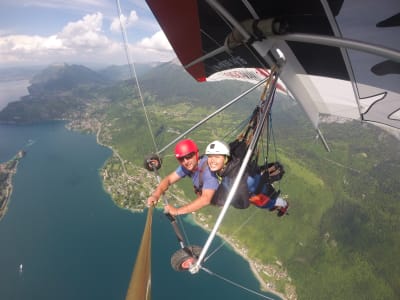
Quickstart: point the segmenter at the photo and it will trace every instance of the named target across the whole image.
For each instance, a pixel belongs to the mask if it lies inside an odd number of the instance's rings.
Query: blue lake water
[[[23,80],[22,80],[0,81],[0,110],[7,106],[7,103],[18,100],[23,96],[27,95],[29,93],[28,92],[27,88],[29,84],[29,79],[25,79]]]
[[[102,187],[99,169],[111,154],[110,150],[97,144],[94,136],[67,131],[61,121],[31,126],[0,126],[0,163],[9,160],[22,148],[28,152],[18,165],[18,171],[14,178],[14,189],[7,213],[0,222],[0,299],[5,300],[39,299],[43,300],[124,299],[140,242],[146,215],[123,210],[115,206]],[[152,263],[152,299],[190,299],[194,300],[215,299],[263,299],[258,296],[204,272],[193,275],[186,272],[174,272],[170,265],[170,257],[179,247],[170,224],[162,213],[156,211],[153,220]],[[230,249],[225,247],[207,262],[206,267],[228,279],[258,292],[258,283],[250,270],[248,263]],[[203,245],[208,235],[201,228],[185,222],[185,230],[193,244]],[[23,272],[19,272],[19,265],[23,263]]]

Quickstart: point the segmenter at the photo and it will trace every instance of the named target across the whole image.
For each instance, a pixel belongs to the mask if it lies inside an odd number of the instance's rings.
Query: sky
[[[56,64],[61,63],[96,65],[120,65],[129,63],[125,53],[123,37],[120,25],[120,17],[126,29],[130,59],[135,63],[161,61],[171,61],[175,55],[169,43],[150,10],[144,0],[120,0],[122,16],[119,15],[117,2],[112,0],[1,0],[0,5],[0,67],[31,66]]]

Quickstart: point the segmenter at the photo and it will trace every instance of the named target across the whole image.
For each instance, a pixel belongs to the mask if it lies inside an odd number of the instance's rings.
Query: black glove
[[[269,163],[267,166],[268,171],[269,175],[268,179],[269,183],[273,183],[273,182],[281,180],[285,172],[283,165],[278,162],[273,162],[275,163]]]

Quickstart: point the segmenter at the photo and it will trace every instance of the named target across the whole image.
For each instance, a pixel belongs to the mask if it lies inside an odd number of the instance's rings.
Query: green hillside
[[[287,173],[277,187],[290,204],[290,215],[278,219],[274,213],[252,207],[245,210],[230,209],[220,231],[248,250],[248,255],[270,268],[260,273],[267,282],[283,293],[293,293],[289,286],[294,286],[298,299],[400,299],[400,256],[396,254],[400,248],[400,205],[398,201],[400,194],[400,143],[392,136],[374,126],[354,122],[322,124],[321,128],[333,152],[326,152],[300,107],[292,100],[280,95],[274,103],[272,120],[275,143],[270,145],[269,160],[280,160],[284,165]],[[85,85],[78,84],[68,91],[62,90],[43,92],[37,102],[29,101],[15,105],[14,113],[8,108],[1,113],[16,121],[15,116],[31,118],[33,112],[39,121],[58,116],[72,120],[72,127],[98,134],[100,142],[112,147],[116,153],[107,162],[101,172],[105,188],[120,207],[131,209],[143,209],[145,200],[156,184],[154,177],[141,167],[145,155],[154,151],[145,116],[135,85],[130,81],[102,84],[92,82]],[[246,84],[231,82],[203,84],[195,83],[179,66],[163,65],[148,72],[140,79],[143,98],[157,146],[161,148],[184,131],[247,88]],[[240,103],[234,105],[187,136],[197,141],[202,150],[213,139],[233,140],[241,124],[251,113],[260,96],[256,90]],[[167,192],[171,201],[181,203],[182,199],[190,200],[194,198],[190,180]],[[164,153],[161,174],[166,175],[177,167],[171,148]],[[200,211],[203,223],[213,224],[220,209],[208,206]],[[45,118],[39,119],[45,113]]]
[[[327,154],[320,142],[314,140],[316,135],[298,106],[282,98],[282,105],[277,104],[277,112],[273,115],[276,151],[271,151],[271,160],[279,159],[285,166],[287,172],[279,187],[290,203],[290,216],[278,219],[274,214],[255,208],[242,211],[232,209],[223,223],[222,232],[232,236],[249,249],[249,255],[267,264],[276,265],[277,269],[288,274],[296,288],[299,299],[397,299],[399,295],[400,258],[396,254],[400,241],[397,231],[400,223],[398,198],[400,191],[398,175],[400,171],[400,143],[388,134],[372,126],[362,126],[356,122],[324,125],[323,130],[333,151]],[[115,104],[107,113],[107,121],[114,122],[112,126],[117,132],[112,134],[114,146],[125,159],[140,164],[144,154],[151,152],[152,147],[140,104],[136,100]],[[213,107],[207,107],[189,102],[165,105],[161,99],[155,103],[153,96],[146,95],[147,106],[158,146],[162,146],[212,111]],[[195,139],[203,150],[212,139],[233,137],[231,133],[251,112],[252,106],[248,105],[246,111],[233,107],[194,132],[189,137]],[[163,175],[176,168],[171,149],[165,153]],[[219,210],[211,207],[201,210],[208,224],[212,224]],[[287,280],[275,281],[265,275],[265,280],[274,284],[280,291],[285,291]],[[194,199],[189,181],[179,186],[186,191],[186,200]],[[148,190],[141,190],[141,201],[145,200],[155,183],[146,181]],[[172,189],[171,199],[180,194],[176,189]],[[245,227],[239,229],[244,222],[248,222]],[[135,105],[138,111],[133,112]]]

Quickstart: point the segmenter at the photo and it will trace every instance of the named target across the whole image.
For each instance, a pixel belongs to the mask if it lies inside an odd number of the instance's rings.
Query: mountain
[[[29,123],[68,118],[69,114],[82,110],[91,101],[96,98],[95,94],[99,87],[106,87],[112,82],[100,74],[86,67],[79,65],[60,64],[50,66],[34,75],[31,80],[31,85],[28,87],[29,95],[22,97],[20,101],[13,102],[9,103],[0,113],[0,122],[5,123]]]
[[[80,86],[89,85],[101,85],[106,84],[110,81],[100,74],[82,65],[74,65],[62,64],[60,65],[54,65],[50,66],[34,76],[31,80],[31,86],[27,88],[31,96],[39,95],[43,93],[66,91]]]
[[[96,71],[80,65],[59,64],[50,66],[35,74],[31,80],[31,84],[28,88],[29,95],[24,97],[19,101],[10,103],[0,113],[0,122],[7,123],[29,123],[47,120],[68,118],[68,114],[81,108],[101,94],[108,100],[113,101],[123,98],[130,94],[135,97],[132,87],[136,87],[136,81],[131,79],[128,66],[114,66]],[[189,102],[193,105],[218,107],[225,104],[250,87],[248,83],[234,81],[206,82],[200,84],[187,74],[181,66],[173,62],[165,63],[135,64],[138,79],[141,89],[152,95],[151,101],[165,105]],[[238,106],[250,101],[257,101],[257,97],[251,95],[245,97]],[[121,77],[124,80],[116,80]]]
[[[131,74],[130,67],[129,65],[114,65],[98,70],[98,73],[102,75],[104,77],[112,81],[116,81],[127,80],[131,78]],[[152,63],[136,63],[132,66],[136,72],[137,76],[141,77],[142,75],[146,73],[150,70],[157,67],[159,65],[163,63],[158,62],[154,62]]]
[[[204,82],[200,83],[196,81],[179,65],[172,61],[162,64],[157,67],[150,70],[139,78],[140,85],[143,90],[148,91],[155,95],[157,101],[168,104],[190,101],[191,103],[199,105],[205,105],[220,106],[235,98],[245,90],[253,86],[248,83],[231,80],[216,82]],[[250,96],[244,99],[254,98],[254,96]],[[242,100],[244,103],[246,100]]]

